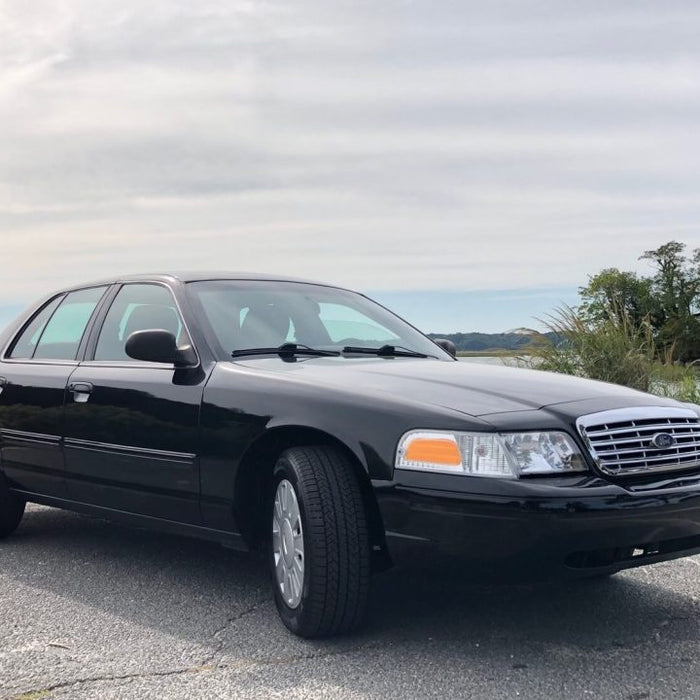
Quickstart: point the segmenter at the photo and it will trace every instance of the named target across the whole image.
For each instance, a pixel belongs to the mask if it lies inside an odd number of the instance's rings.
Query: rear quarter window
[[[37,345],[46,325],[54,312],[62,300],[64,296],[58,296],[44,305],[24,327],[12,345],[7,357],[18,359],[29,359],[33,357]]]
[[[9,355],[10,358],[23,359],[71,360],[76,358],[77,352],[84,333],[92,314],[105,291],[107,287],[96,287],[68,293],[51,301],[37,314],[23,330],[14,345]]]

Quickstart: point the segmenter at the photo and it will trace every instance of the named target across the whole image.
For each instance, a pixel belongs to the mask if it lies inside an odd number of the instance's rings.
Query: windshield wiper
[[[436,356],[418,352],[401,346],[396,346],[387,344],[377,348],[359,347],[349,346],[345,346],[342,351],[344,353],[370,354],[382,357],[394,357],[398,356],[405,357],[414,357],[425,358],[429,357],[436,358]]]
[[[262,348],[235,349],[231,353],[231,357],[272,354],[277,354],[283,356],[301,355],[316,356],[337,356],[341,354],[336,351],[323,350],[310,347],[302,344],[297,344],[288,342],[276,347]]]

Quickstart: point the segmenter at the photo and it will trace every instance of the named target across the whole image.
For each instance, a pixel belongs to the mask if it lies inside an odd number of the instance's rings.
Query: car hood
[[[395,358],[298,358],[292,361],[266,357],[236,361],[235,365],[266,374],[276,373],[289,379],[312,384],[318,388],[337,389],[367,394],[369,398],[378,396],[393,397],[455,410],[473,416],[519,411],[531,411],[549,406],[586,400],[619,401],[621,406],[667,404],[666,400],[616,385],[535,370],[461,362],[436,361],[428,359]]]

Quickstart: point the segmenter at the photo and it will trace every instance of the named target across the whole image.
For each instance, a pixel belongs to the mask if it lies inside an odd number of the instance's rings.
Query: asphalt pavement
[[[457,575],[396,568],[374,578],[368,621],[360,633],[341,639],[306,641],[291,636],[278,620],[262,563],[209,543],[131,529],[99,519],[31,505],[16,535],[0,543],[0,699],[160,698],[471,698],[619,698],[630,700],[653,698],[700,698],[700,556],[619,574],[611,579],[538,586],[474,585]]]

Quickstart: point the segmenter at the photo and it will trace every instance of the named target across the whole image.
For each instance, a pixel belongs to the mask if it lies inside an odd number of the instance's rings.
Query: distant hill
[[[534,336],[538,335],[538,331],[529,328],[523,327],[512,329],[505,332],[508,335],[512,334],[517,335]]]
[[[451,340],[455,345],[458,351],[467,351],[480,352],[492,350],[503,350],[516,351],[523,350],[540,336],[538,332],[523,328],[519,328],[503,333],[490,334],[474,332],[470,333],[432,333],[427,335],[431,338],[443,338]],[[552,339],[556,337],[554,333],[546,333],[542,336]]]

